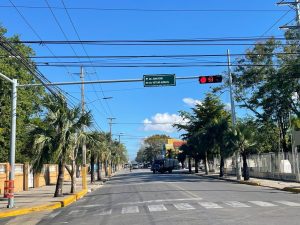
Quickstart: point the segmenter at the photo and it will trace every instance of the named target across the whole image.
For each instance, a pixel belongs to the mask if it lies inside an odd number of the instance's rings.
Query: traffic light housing
[[[210,76],[199,76],[199,83],[201,84],[214,83],[218,83],[222,82],[222,76],[220,75],[212,75]]]

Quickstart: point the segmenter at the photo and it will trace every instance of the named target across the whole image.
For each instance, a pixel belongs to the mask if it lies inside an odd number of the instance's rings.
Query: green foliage
[[[17,123],[16,162],[22,162],[29,161],[32,155],[31,148],[28,148],[26,144],[28,136],[28,128],[29,124],[37,125],[40,121],[39,118],[42,111],[41,106],[42,99],[45,95],[45,91],[43,87],[36,87],[34,88],[18,88],[17,105]],[[10,133],[11,121],[10,115],[11,111],[11,84],[0,77],[0,155],[0,162],[7,162],[9,157]],[[9,56],[7,52],[0,48],[0,55],[5,57],[0,57],[0,72],[12,79],[17,79],[19,84],[24,84],[35,83],[36,81],[32,75],[21,65],[20,65],[16,59]],[[33,56],[34,54],[33,50],[29,47],[19,43],[10,43],[16,48],[26,57]],[[12,38],[4,38],[9,41],[18,41],[20,40],[18,36],[13,36]],[[0,26],[0,35],[4,36],[6,32],[6,29]]]
[[[166,135],[152,135],[144,140],[144,144],[137,154],[136,161],[141,162],[152,162],[157,156],[161,155],[163,148],[164,144],[167,144],[167,141],[170,137]]]

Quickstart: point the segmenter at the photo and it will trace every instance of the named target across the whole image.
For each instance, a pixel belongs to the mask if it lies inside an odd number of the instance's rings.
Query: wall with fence
[[[300,154],[294,154],[290,153],[269,153],[250,155],[247,159],[247,163],[249,168],[250,176],[253,177],[270,179],[290,181],[299,181],[300,159]],[[235,169],[236,165],[235,161],[235,157],[230,157],[225,160],[225,170],[226,174],[235,175],[236,171]],[[242,159],[241,164],[242,166]]]

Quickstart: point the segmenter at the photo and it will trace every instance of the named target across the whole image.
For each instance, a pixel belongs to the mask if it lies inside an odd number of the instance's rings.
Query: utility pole
[[[237,128],[236,127],[236,119],[235,104],[233,94],[232,80],[231,67],[230,51],[231,50],[227,49],[228,71],[229,83],[230,92],[231,108],[231,116],[233,129]],[[241,169],[240,158],[240,154],[238,150],[235,154],[236,164],[236,172],[237,180],[241,180]]]
[[[110,132],[109,130],[110,134],[110,143],[109,141],[110,145],[110,161],[109,165],[110,163],[110,169],[112,173],[112,162],[111,158],[112,154],[112,121],[117,118],[109,117],[111,118],[107,118],[109,121]]]
[[[4,75],[4,74],[0,73],[0,78],[4,79],[12,84],[11,103],[11,127],[10,144],[10,148],[9,169],[9,180],[7,185],[8,191],[8,203],[7,208],[13,208],[14,206],[14,188],[15,168],[15,155],[16,135],[16,122],[17,94],[17,88],[18,84],[16,79],[11,79]]]
[[[292,26],[285,25],[280,27],[282,29],[290,29],[297,30],[298,32],[298,39],[300,36],[300,0],[296,0],[293,2],[286,2],[282,1],[276,4],[279,5],[287,5],[294,8],[296,13],[296,26],[292,25]],[[293,135],[291,135],[292,137],[292,149],[293,167],[293,171],[296,175],[296,178],[298,182],[300,179],[299,168],[299,164],[298,149],[296,143],[295,145],[295,140],[293,137]],[[292,132],[294,132],[294,130],[291,124],[290,115],[289,113],[289,118],[291,129],[292,127]],[[298,84],[300,84],[300,80],[298,78]],[[298,95],[298,101],[300,100]]]
[[[282,1],[276,4],[279,5],[289,5],[290,7],[294,7],[296,12],[296,26],[292,25],[293,26],[286,25],[279,27],[282,29],[298,29],[300,32],[300,0],[296,0],[293,2],[286,2]]]
[[[82,163],[82,189],[87,189],[87,173],[86,156],[86,143],[84,142],[82,146],[83,162]],[[84,71],[82,66],[81,69],[80,73],[81,85],[81,99],[82,115],[86,114],[85,113],[85,108],[84,91]],[[85,127],[83,127],[83,132],[85,131]]]

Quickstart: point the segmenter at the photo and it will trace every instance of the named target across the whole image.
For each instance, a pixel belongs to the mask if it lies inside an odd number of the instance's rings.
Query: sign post
[[[168,86],[176,86],[176,79],[175,74],[157,74],[155,75],[144,75],[143,77],[144,87],[151,87]]]

